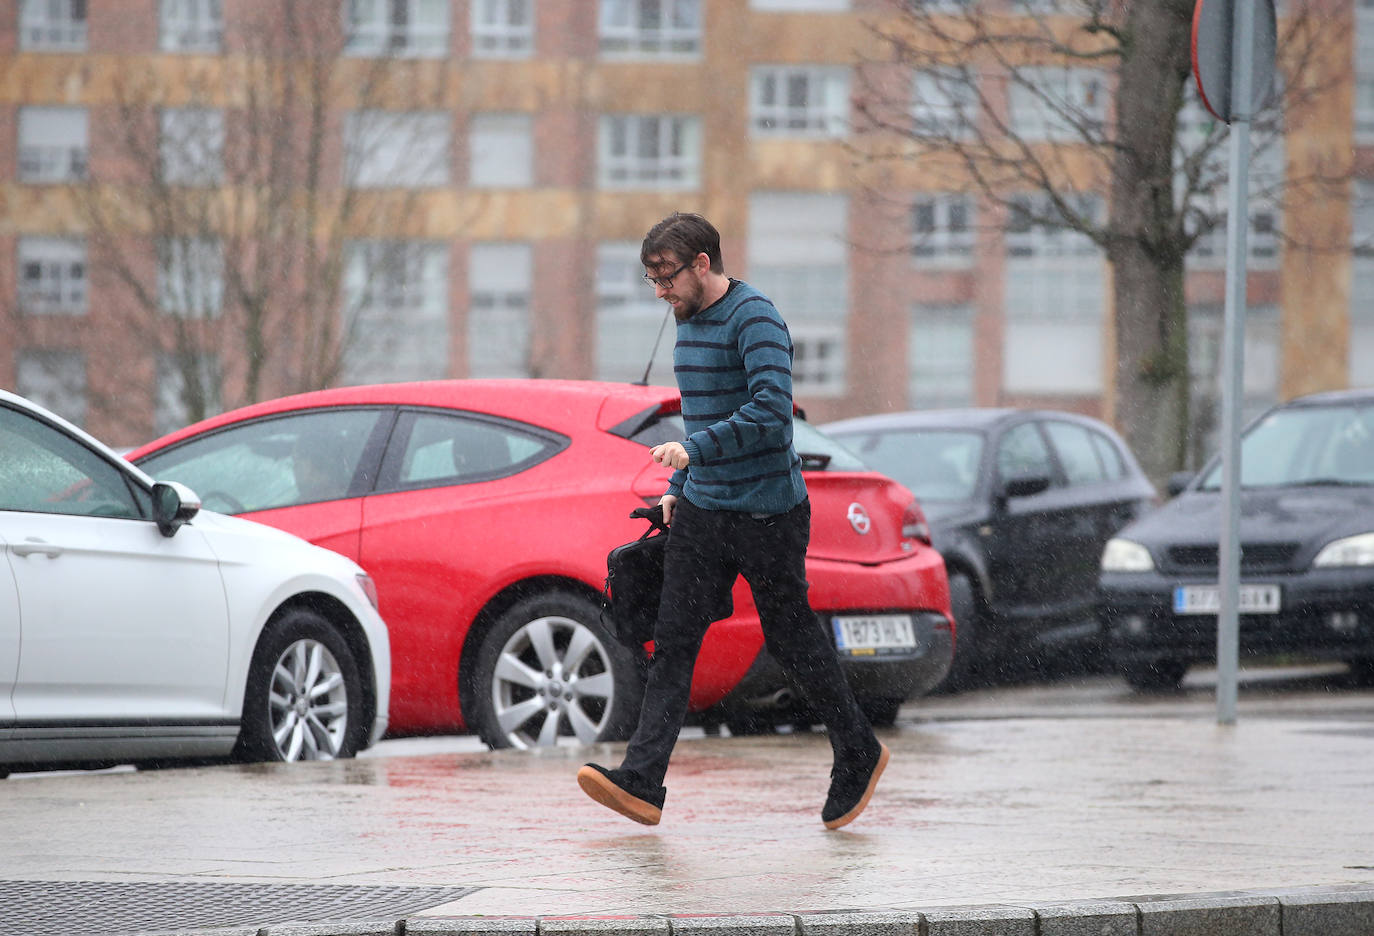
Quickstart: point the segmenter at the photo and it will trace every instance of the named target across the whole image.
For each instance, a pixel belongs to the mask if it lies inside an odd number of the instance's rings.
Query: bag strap
[[[643,540],[656,530],[667,533],[670,527],[664,522],[662,505],[637,508],[630,513],[630,519],[647,519],[651,525],[650,530],[646,531],[639,539]]]

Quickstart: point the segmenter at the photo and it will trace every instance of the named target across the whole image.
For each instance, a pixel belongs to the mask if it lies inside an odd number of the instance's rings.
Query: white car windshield
[[[1273,411],[1248,430],[1241,443],[1241,487],[1246,488],[1292,486],[1357,486],[1374,484],[1374,406],[1300,406]],[[1222,468],[1218,459],[1210,467],[1200,487],[1205,490],[1220,489]]]
[[[880,431],[859,431],[841,435],[842,440],[874,469],[899,481],[923,501],[962,501],[972,499],[978,480],[980,462],[984,445],[984,436],[978,432],[941,429],[893,429]]]

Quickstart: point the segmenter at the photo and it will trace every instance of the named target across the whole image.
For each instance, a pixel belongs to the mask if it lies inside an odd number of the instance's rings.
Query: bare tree
[[[368,323],[367,310],[386,309],[414,265],[392,239],[411,236],[418,190],[448,181],[452,114],[447,109],[448,68],[443,60],[400,60],[386,54],[350,55],[336,15],[321,15],[315,4],[263,4],[263,18],[239,24],[229,37],[236,47],[213,74],[184,69],[181,84],[169,87],[162,73],[128,73],[119,78],[113,93],[117,115],[116,178],[94,177],[80,189],[79,204],[86,224],[92,274],[123,286],[122,326],[159,354],[160,385],[179,388],[178,415],[190,420],[279,393],[317,389],[336,383]]]
[[[1101,250],[1112,267],[1115,347],[1114,392],[1118,422],[1152,478],[1160,480],[1185,464],[1189,423],[1188,331],[1184,292],[1185,257],[1225,225],[1225,161],[1227,130],[1190,101],[1190,32],[1195,0],[883,0],[871,26],[885,55],[864,68],[870,80],[858,106],[877,140],[896,140],[893,146],[868,146],[876,159],[924,160],[954,188],[975,194],[995,209],[1009,230],[1062,230]],[[1319,92],[1309,65],[1338,31],[1291,2],[1279,38],[1282,93],[1255,118],[1252,184],[1252,221],[1264,236],[1279,236],[1275,216],[1285,199],[1326,196],[1340,169],[1302,180],[1283,178],[1282,134],[1296,130],[1306,101]],[[916,75],[910,84],[891,80],[894,67]]]

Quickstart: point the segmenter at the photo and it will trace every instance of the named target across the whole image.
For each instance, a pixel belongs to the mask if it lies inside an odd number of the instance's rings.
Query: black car
[[[1272,409],[1247,427],[1242,437],[1239,533],[1241,556],[1239,639],[1242,655],[1292,654],[1348,661],[1358,676],[1374,676],[1374,389],[1309,395]],[[1104,550],[1100,583],[1103,618],[1110,655],[1130,683],[1138,689],[1175,688],[1191,663],[1216,661],[1219,544],[1223,510],[1220,461],[1215,459],[1194,478],[1176,477],[1169,486],[1175,497],[1157,511],[1121,531]]]
[[[983,408],[968,408],[873,415],[830,423],[823,430],[849,447],[870,466],[900,481],[918,496],[932,531],[932,541],[946,561],[956,626],[956,651],[947,685],[957,687],[988,679],[1014,662],[1051,657],[1089,659],[1099,650],[1100,630],[1096,615],[1098,566],[1104,544],[1121,528],[1153,506],[1157,494],[1121,437],[1099,420],[1065,412]]]

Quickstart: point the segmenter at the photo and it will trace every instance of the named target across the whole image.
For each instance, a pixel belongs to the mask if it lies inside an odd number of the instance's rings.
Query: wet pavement
[[[733,913],[903,909],[1229,891],[1266,892],[1336,885],[1374,886],[1374,810],[1368,803],[1374,764],[1374,711],[1360,701],[1328,711],[1246,713],[1235,727],[1218,726],[1205,712],[1175,717],[909,719],[881,733],[894,758],[866,814],[846,829],[827,833],[819,819],[831,756],[824,734],[684,740],[670,770],[662,825],[648,829],[612,814],[580,793],[573,775],[584,760],[618,763],[620,745],[544,751],[413,754],[314,764],[209,767],[16,779],[0,784],[0,880],[438,886],[474,890],[423,911],[423,915]]]

